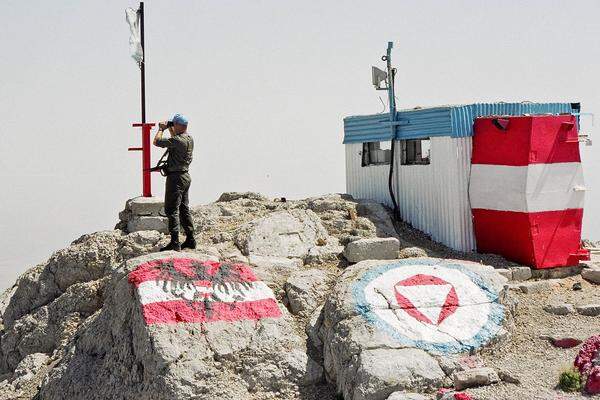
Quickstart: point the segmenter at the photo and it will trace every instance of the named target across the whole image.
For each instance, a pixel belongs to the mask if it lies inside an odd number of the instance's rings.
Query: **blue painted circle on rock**
[[[457,262],[440,263],[440,260],[430,259],[422,259],[410,260],[396,260],[392,263],[376,266],[361,276],[352,286],[352,291],[358,313],[369,323],[387,334],[402,346],[422,349],[429,352],[443,354],[467,352],[481,347],[495,337],[502,328],[502,323],[504,319],[504,306],[499,303],[498,293],[477,274]],[[462,338],[458,341],[448,342],[436,342],[424,340],[419,340],[408,337],[374,312],[374,307],[366,300],[365,289],[373,280],[392,269],[413,267],[418,265],[439,267],[458,270],[474,283],[489,300],[489,312],[486,321],[476,333],[469,338]]]

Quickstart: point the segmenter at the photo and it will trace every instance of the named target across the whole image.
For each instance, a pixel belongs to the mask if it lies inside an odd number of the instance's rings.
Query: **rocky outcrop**
[[[308,254],[310,249],[327,243],[328,235],[319,218],[315,213],[309,210],[297,210],[279,211],[249,223],[238,232],[235,238],[235,242],[244,255],[254,255],[274,257],[282,257],[304,259]]]
[[[125,262],[112,273],[104,307],[85,323],[67,349],[61,363],[52,370],[41,387],[39,399],[85,398],[90,399],[121,398],[186,399],[198,396],[206,399],[229,398],[243,399],[252,397],[251,393],[292,393],[319,380],[321,372],[319,365],[307,356],[302,337],[294,329],[293,321],[285,308],[277,304],[271,292],[252,278],[251,271],[224,264],[208,263],[191,255],[181,258],[178,253],[145,255]],[[212,285],[193,287],[202,293],[212,293],[212,298],[186,297],[199,277]],[[222,308],[227,296],[237,297],[234,301],[237,309]],[[258,300],[269,300],[269,304],[255,305]],[[183,298],[177,306],[172,298]]]
[[[452,384],[452,373],[461,370],[450,361],[451,355],[474,351],[504,336],[503,326],[510,322],[510,302],[503,290],[504,279],[488,267],[467,262],[424,258],[428,251],[398,237],[385,206],[336,194],[301,200],[272,201],[258,193],[224,193],[217,202],[192,208],[198,249],[175,253],[155,253],[168,239],[158,231],[129,232],[122,222],[116,230],[86,234],[21,276],[15,285],[0,296],[2,327],[0,334],[0,399],[24,398],[49,399],[141,398],[150,399],[206,398],[330,400],[341,394],[346,399],[376,399],[427,392]],[[154,217],[159,203],[142,200],[127,205],[130,215]],[[360,259],[391,258],[383,261],[362,261],[349,267],[343,252],[364,243],[376,245],[360,248]],[[481,325],[481,315],[487,315],[488,323]],[[419,295],[415,289],[432,286]]]
[[[449,377],[444,373],[436,358],[458,353],[471,353],[503,337],[506,332],[503,326],[510,323],[511,313],[504,303],[509,303],[504,290],[505,278],[494,272],[494,268],[478,264],[446,260],[421,258],[390,261],[364,261],[347,268],[337,281],[324,306],[321,325],[318,330],[324,358],[326,377],[335,384],[346,400],[384,399],[395,391],[430,391],[443,385]]]
[[[0,337],[0,372],[12,371],[23,358],[30,354],[42,352],[51,353],[68,340],[82,321],[102,306],[105,283],[104,277],[108,275],[112,269],[125,259],[138,255],[157,250],[162,236],[156,232],[138,232],[127,235],[118,230],[85,235],[73,242],[68,248],[60,250],[53,254],[48,261],[29,270],[18,279],[3,312],[4,331]]]
[[[322,303],[332,280],[332,274],[318,269],[311,269],[309,270],[299,270],[290,275],[285,284],[285,289],[290,309],[293,314],[299,314],[306,315],[312,312],[316,307]]]

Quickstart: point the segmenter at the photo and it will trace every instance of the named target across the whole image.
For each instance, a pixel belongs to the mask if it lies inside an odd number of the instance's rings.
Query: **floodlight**
[[[383,89],[387,89],[385,88],[381,88],[381,82],[386,82],[387,85],[387,78],[388,76],[386,72],[374,66],[372,66],[372,82],[376,89],[378,90]]]

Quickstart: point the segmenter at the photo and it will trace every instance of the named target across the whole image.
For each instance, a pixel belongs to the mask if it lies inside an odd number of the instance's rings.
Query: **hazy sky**
[[[187,116],[196,141],[195,160],[192,166],[191,203],[211,202],[223,191],[259,191],[272,196],[302,197],[344,190],[343,116],[381,112],[380,94],[370,84],[370,65],[384,65],[380,60],[389,40],[395,42],[393,58],[397,70],[398,108],[489,101],[581,101],[583,110],[600,116],[600,1],[222,1],[152,1],[146,1],[147,111],[149,121],[163,120],[177,111]],[[130,125],[139,121],[139,70],[129,55],[125,7],[139,5],[132,1],[0,1],[0,182],[0,289],[11,285],[17,275],[84,233],[113,228],[125,200],[141,193],[140,153],[127,153],[127,147],[140,145],[140,133]],[[600,163],[597,146],[582,147],[587,193],[583,235],[600,241]],[[155,195],[163,196],[163,177],[153,177]],[[594,128],[588,120],[586,131],[598,135],[599,120]],[[155,150],[154,161],[162,152]]]

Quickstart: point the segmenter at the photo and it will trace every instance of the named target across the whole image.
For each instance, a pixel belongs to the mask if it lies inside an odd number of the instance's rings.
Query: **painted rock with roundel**
[[[74,339],[58,366],[51,371],[41,388],[40,399],[104,399],[108,398],[175,399],[206,398],[254,399],[276,395],[291,399],[298,391],[315,384],[323,375],[322,367],[306,355],[306,340],[296,327],[289,313],[266,284],[258,279],[251,268],[245,265],[206,261],[191,253],[164,252],[151,254],[129,260],[114,271],[108,283],[103,308],[87,320]]]
[[[422,258],[384,261],[363,261],[350,267],[342,274],[324,306],[320,335],[324,344],[323,351],[327,378],[336,384],[345,399],[357,400],[370,399],[384,399],[395,391],[431,391],[442,386],[447,378],[438,361],[443,357],[464,353],[473,353],[507,335],[505,325],[511,323],[511,301],[505,291],[506,278],[496,273],[492,267],[465,261]]]

